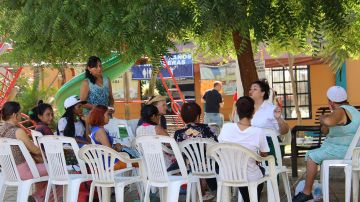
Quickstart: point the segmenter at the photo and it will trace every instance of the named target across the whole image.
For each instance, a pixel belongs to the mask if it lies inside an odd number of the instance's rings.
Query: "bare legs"
[[[312,191],[312,187],[316,176],[317,174],[318,165],[310,158],[308,156],[307,163],[307,169],[306,173],[305,186],[303,192],[304,194],[309,195],[310,195]]]

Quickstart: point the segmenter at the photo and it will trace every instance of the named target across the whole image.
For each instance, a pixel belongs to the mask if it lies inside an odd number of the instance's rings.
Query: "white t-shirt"
[[[147,126],[142,125],[140,126],[138,126],[136,130],[136,137],[138,137],[146,135],[156,135],[155,125],[145,125]]]
[[[235,143],[239,144],[244,147],[257,153],[262,152],[269,152],[270,150],[267,142],[266,137],[263,133],[261,128],[251,126],[243,131],[238,127],[237,123],[225,123],[223,127],[218,138],[219,143]],[[248,180],[251,181],[259,179],[263,177],[259,167],[254,159],[249,159],[248,164]]]
[[[75,123],[75,137],[84,137],[85,129],[84,125],[80,122],[82,121],[77,120]],[[66,118],[64,117],[62,117],[58,122],[58,129],[60,134],[57,135],[64,136],[64,132],[67,122]]]
[[[271,103],[270,102],[265,100],[258,110],[255,113],[251,121],[251,125],[254,126],[261,128],[272,129],[278,131],[279,129],[278,123],[274,116],[274,111],[276,107],[276,106]]]

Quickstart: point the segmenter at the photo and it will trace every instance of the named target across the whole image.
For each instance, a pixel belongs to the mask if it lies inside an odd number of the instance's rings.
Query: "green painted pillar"
[[[340,70],[336,72],[336,85],[339,86],[343,87],[346,91],[347,87],[346,74],[346,62],[344,62]]]

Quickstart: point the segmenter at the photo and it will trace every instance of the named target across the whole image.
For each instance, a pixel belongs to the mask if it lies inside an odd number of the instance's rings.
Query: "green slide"
[[[72,95],[79,95],[80,91],[81,82],[84,80],[85,76],[85,72],[79,75],[78,75],[69,81],[64,84],[58,91],[55,96],[55,104],[58,110],[62,113],[64,112],[64,108],[63,106],[64,100],[68,97]],[[121,75],[130,68],[133,64],[134,63],[125,64],[120,61],[120,57],[117,55],[115,55],[102,61],[103,75],[109,77],[111,80],[116,78]]]

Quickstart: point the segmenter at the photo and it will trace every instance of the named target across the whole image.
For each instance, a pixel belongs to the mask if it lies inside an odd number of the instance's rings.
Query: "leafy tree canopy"
[[[0,25],[16,42],[16,48],[13,54],[16,61],[42,61],[55,63],[76,61],[83,60],[88,56],[93,54],[103,56],[109,55],[110,51],[117,51],[122,54],[127,61],[133,61],[144,55],[150,57],[155,67],[159,66],[159,56],[168,52],[169,48],[175,49],[175,42],[195,41],[199,52],[222,56],[237,55],[245,89],[249,86],[249,81],[257,77],[250,44],[256,45],[260,42],[279,44],[279,47],[291,47],[296,44],[300,51],[309,48],[313,56],[321,52],[332,57],[346,57],[359,55],[359,36],[357,32],[359,25],[359,0],[289,0],[285,1],[277,0],[238,0],[234,1],[222,0],[116,0],[105,0],[101,1],[81,0],[76,1],[62,0],[42,0],[38,1],[8,0],[3,0],[0,18]],[[252,78],[247,81],[245,77]]]

